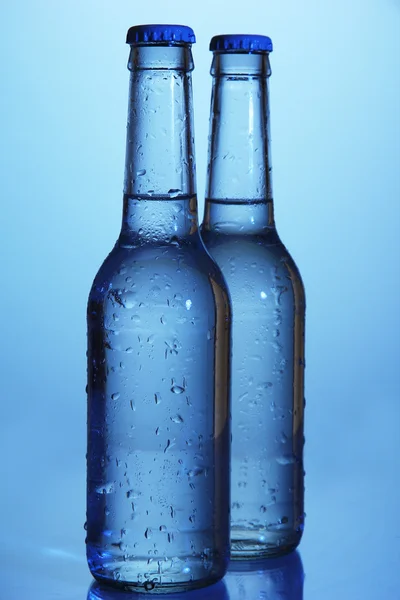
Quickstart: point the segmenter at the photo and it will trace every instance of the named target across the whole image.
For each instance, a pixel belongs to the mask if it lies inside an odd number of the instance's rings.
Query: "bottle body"
[[[232,307],[232,371],[231,382],[232,414],[231,489],[231,557],[245,558],[280,555],[294,549],[300,541],[304,517],[303,463],[303,427],[304,405],[302,390],[304,351],[304,289],[296,266],[275,232],[265,235],[227,236],[203,230],[203,238],[208,249],[222,270],[229,289]]]
[[[269,153],[267,77],[270,68],[266,56],[242,54],[237,61],[234,54],[214,57],[214,70],[208,190],[202,234],[206,247],[221,269],[229,289],[232,306],[232,379],[231,532],[231,557],[239,559],[279,556],[294,549],[300,541],[304,522],[303,444],[304,402],[304,344],[305,300],[304,289],[298,269],[279,237],[274,224]],[[235,128],[229,126],[231,118]]]
[[[157,178],[157,160],[150,169],[150,180],[144,184],[157,193],[135,189],[135,177],[142,183],[144,176],[140,155],[139,168],[128,151],[125,188],[123,226],[118,241],[96,276],[88,301],[88,444],[87,467],[87,553],[90,570],[96,579],[120,587],[156,593],[177,592],[210,584],[224,576],[229,554],[229,456],[230,449],[229,368],[230,308],[226,288],[221,273],[204,248],[197,227],[197,203],[195,195],[182,193],[194,185],[169,183],[160,165]],[[145,126],[140,133],[139,117],[128,124],[128,144],[148,152]],[[142,113],[160,99],[161,83],[144,91]],[[175,74],[166,71],[164,92],[168,94]],[[176,160],[177,168],[171,178],[176,177],[178,168],[188,156],[179,157],[173,152],[168,160]],[[175,78],[184,87],[187,76],[182,73]],[[168,110],[160,106],[166,117],[166,128],[171,120]],[[191,126],[189,115],[186,122],[179,120],[183,129]],[[164,46],[161,50],[163,61],[170,48]],[[130,110],[139,110],[137,99]],[[159,71],[155,79],[164,81]]]

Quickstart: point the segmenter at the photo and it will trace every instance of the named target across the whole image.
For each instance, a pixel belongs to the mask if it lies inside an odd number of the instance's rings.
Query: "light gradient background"
[[[149,22],[177,22],[191,25],[196,32],[194,85],[197,167],[201,216],[206,165],[210,87],[208,41],[213,34],[232,32],[250,32],[270,35],[273,40],[271,95],[273,177],[277,228],[301,270],[307,291],[306,448],[306,529],[301,551],[306,576],[304,600],[395,600],[399,594],[400,528],[399,515],[400,427],[400,0],[259,0],[231,3],[214,0],[133,2],[113,0],[0,0],[0,28],[1,333],[0,512],[2,535],[0,543],[1,599],[20,600],[29,591],[29,600],[84,600],[91,579],[84,561],[86,402],[85,391],[86,299],[95,272],[118,236],[121,218],[128,85],[126,31],[130,25]]]

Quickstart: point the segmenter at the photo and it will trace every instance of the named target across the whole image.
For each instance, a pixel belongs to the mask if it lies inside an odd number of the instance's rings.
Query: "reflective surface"
[[[283,557],[232,563],[231,567],[225,578],[230,600],[303,600],[303,593],[304,573],[301,558],[297,551]]]
[[[240,570],[237,564],[233,563],[222,585],[179,595],[180,600],[338,600],[396,600],[400,584],[399,566],[400,556],[400,524],[396,516],[400,499],[396,476],[400,469],[400,455],[395,438],[400,411],[387,404],[387,419],[376,419],[376,432],[386,425],[386,441],[373,445],[373,423],[360,421],[351,441],[342,440],[337,449],[335,467],[326,472],[324,464],[329,458],[326,451],[309,457],[306,481],[306,507],[308,523],[299,551],[305,574],[304,590],[301,585],[302,575],[301,563],[296,554],[256,564],[256,570]],[[29,468],[24,475],[25,490],[35,490],[30,500],[25,493],[11,504],[12,492],[20,488],[21,481],[16,469],[8,469],[7,485],[3,493],[2,537],[0,554],[1,600],[8,600],[94,600],[140,599],[145,596],[107,591],[95,585],[89,590],[92,580],[86,565],[83,528],[84,510],[84,467],[74,474],[62,471],[50,455],[47,468],[35,475]],[[11,449],[10,439],[3,435],[0,446],[3,457]],[[48,435],[35,450],[36,456],[52,438]],[[240,588],[248,595],[240,596]]]

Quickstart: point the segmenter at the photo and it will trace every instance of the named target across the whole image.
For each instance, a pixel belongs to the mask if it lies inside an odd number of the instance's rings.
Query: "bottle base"
[[[247,531],[243,529],[239,531],[232,531],[231,548],[231,553],[230,557],[232,561],[272,558],[276,558],[293,552],[299,545],[302,536],[297,533],[293,534],[283,532],[279,535],[266,535],[266,532]]]
[[[169,595],[177,593],[187,592],[211,586],[219,582],[225,575],[218,576],[205,580],[201,580],[177,583],[162,583],[152,580],[154,579],[148,580],[142,583],[130,583],[112,580],[93,575],[93,576],[102,587],[104,586],[110,590],[116,590],[134,593],[150,593],[154,595]]]
[[[148,558],[130,560],[116,560],[104,562],[95,561],[88,558],[88,563],[92,576],[101,584],[107,587],[132,592],[144,592],[159,595],[189,591],[213,585],[223,578],[227,570],[229,561],[228,557],[221,559],[217,562],[211,562],[209,558],[192,556],[180,559],[176,557],[168,559],[164,557],[159,560],[154,560],[149,564]]]

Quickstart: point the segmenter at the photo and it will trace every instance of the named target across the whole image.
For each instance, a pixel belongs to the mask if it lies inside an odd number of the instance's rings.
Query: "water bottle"
[[[223,35],[212,38],[210,48],[213,52],[212,73],[213,79],[211,110],[207,193],[202,234],[207,248],[222,270],[229,289],[232,305],[232,461],[231,484],[231,555],[233,559],[275,556],[291,551],[298,545],[302,535],[304,519],[303,503],[304,489],[303,483],[304,349],[305,296],[299,271],[279,237],[275,228],[272,195],[269,125],[268,82],[270,74],[269,54],[272,49],[271,39],[264,36]]]
[[[229,374],[230,364],[230,310],[228,293],[220,271],[205,249],[199,233],[195,181],[191,72],[193,68],[191,45],[195,40],[191,28],[173,25],[135,26],[128,31],[130,82],[122,227],[118,240],[95,277],[88,301],[88,391],[87,510],[87,554],[90,571],[97,580],[119,587],[155,593],[177,592],[212,584],[224,576],[229,555],[229,469],[230,437]]]

